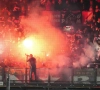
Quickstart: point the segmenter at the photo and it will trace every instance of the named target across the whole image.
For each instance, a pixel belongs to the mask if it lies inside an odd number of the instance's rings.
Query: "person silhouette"
[[[30,58],[26,61],[29,62],[30,66],[30,81],[33,81],[33,77],[32,77],[34,73],[35,80],[34,78],[35,81],[36,79],[36,58],[32,56],[34,55],[30,54],[29,57]]]

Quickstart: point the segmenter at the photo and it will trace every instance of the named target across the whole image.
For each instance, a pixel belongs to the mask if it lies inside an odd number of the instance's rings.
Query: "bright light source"
[[[32,40],[28,39],[25,39],[23,43],[26,48],[30,48],[34,45],[33,44]]]
[[[48,53],[46,54],[47,58],[50,54]]]

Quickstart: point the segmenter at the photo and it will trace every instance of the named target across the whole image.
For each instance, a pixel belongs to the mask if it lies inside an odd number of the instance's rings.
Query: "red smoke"
[[[25,54],[25,53],[29,54],[31,53],[36,57],[38,57],[39,61],[43,62],[47,62],[47,60],[51,60],[58,55],[60,55],[62,53],[67,52],[69,53],[68,49],[69,49],[67,42],[66,44],[66,39],[64,33],[59,29],[51,25],[53,24],[51,23],[53,19],[52,18],[52,13],[48,12],[46,12],[48,13],[44,15],[42,12],[41,15],[36,14],[38,13],[33,13],[27,18],[23,18],[21,22],[21,26],[22,24],[27,32],[25,33],[26,39],[31,40],[33,43],[33,47],[29,48],[23,47],[22,45],[23,49],[23,53],[21,50],[21,53]]]
[[[15,43],[14,40],[11,44],[11,42],[8,43],[7,41],[7,48],[5,48],[5,52],[8,54],[6,56],[10,58],[6,58],[5,62],[8,63],[12,63],[12,66],[22,67],[25,68],[26,62],[26,58],[25,54],[33,54],[34,58],[35,56],[37,60],[37,68],[45,67],[44,70],[40,70],[39,73],[45,75],[42,73],[46,73],[43,71],[47,70],[46,72],[48,73],[48,68],[52,68],[51,71],[52,76],[54,75],[58,77],[60,74],[64,73],[65,76],[65,78],[68,73],[69,76],[71,76],[67,67],[74,64],[74,67],[78,67],[83,66],[90,62],[90,58],[94,58],[91,56],[94,56],[94,49],[93,51],[91,46],[91,48],[87,47],[85,47],[85,54],[86,52],[88,53],[85,55],[81,55],[78,61],[77,59],[76,62],[72,63],[70,61],[72,60],[67,56],[71,54],[70,51],[70,46],[69,39],[67,39],[64,33],[64,32],[57,27],[52,26],[53,17],[51,12],[43,13],[39,11],[41,10],[37,10],[39,9],[35,7],[31,12],[27,18],[22,18],[20,23],[24,28],[24,32],[25,38],[20,41],[21,42]],[[12,32],[12,38],[15,39],[14,32]],[[7,34],[7,36],[10,36],[10,34]],[[11,39],[9,38],[5,37],[7,38],[5,39]],[[18,64],[16,66],[16,63],[20,63]],[[67,72],[67,73],[66,75],[66,70]],[[67,68],[67,70],[65,69]],[[86,56],[87,55],[87,58]]]

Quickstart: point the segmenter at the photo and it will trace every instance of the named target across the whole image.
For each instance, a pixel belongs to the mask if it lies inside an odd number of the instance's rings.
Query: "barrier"
[[[84,85],[91,84],[96,84],[94,85],[98,84],[96,85],[100,84],[100,68],[96,69],[92,68],[76,69],[70,68],[63,68],[63,70],[60,68],[49,69],[45,68],[39,68],[41,69],[37,69],[38,83],[48,83],[48,81],[51,83],[60,83],[65,84],[63,83],[70,84],[76,84],[74,85],[81,84],[86,84]],[[9,75],[10,79],[10,83],[13,84],[19,83],[20,84],[25,83],[23,84],[27,83],[31,83],[29,81],[29,69],[27,69],[27,74],[25,71],[26,69],[14,68],[10,68]],[[2,73],[4,69],[2,68],[0,68],[2,72],[0,73],[1,80],[0,81],[0,85],[3,85],[7,84],[5,83],[6,81],[4,80],[7,80],[7,76],[8,71],[5,71],[5,73],[3,73],[2,75]],[[3,74],[6,74],[6,78],[2,77],[5,76]]]

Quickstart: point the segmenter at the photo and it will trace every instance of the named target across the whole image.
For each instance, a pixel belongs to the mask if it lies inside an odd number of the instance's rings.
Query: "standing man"
[[[30,81],[33,81],[32,78],[33,73],[36,81],[36,58],[32,56],[34,55],[30,54],[29,57],[30,58],[26,61],[30,63]]]

